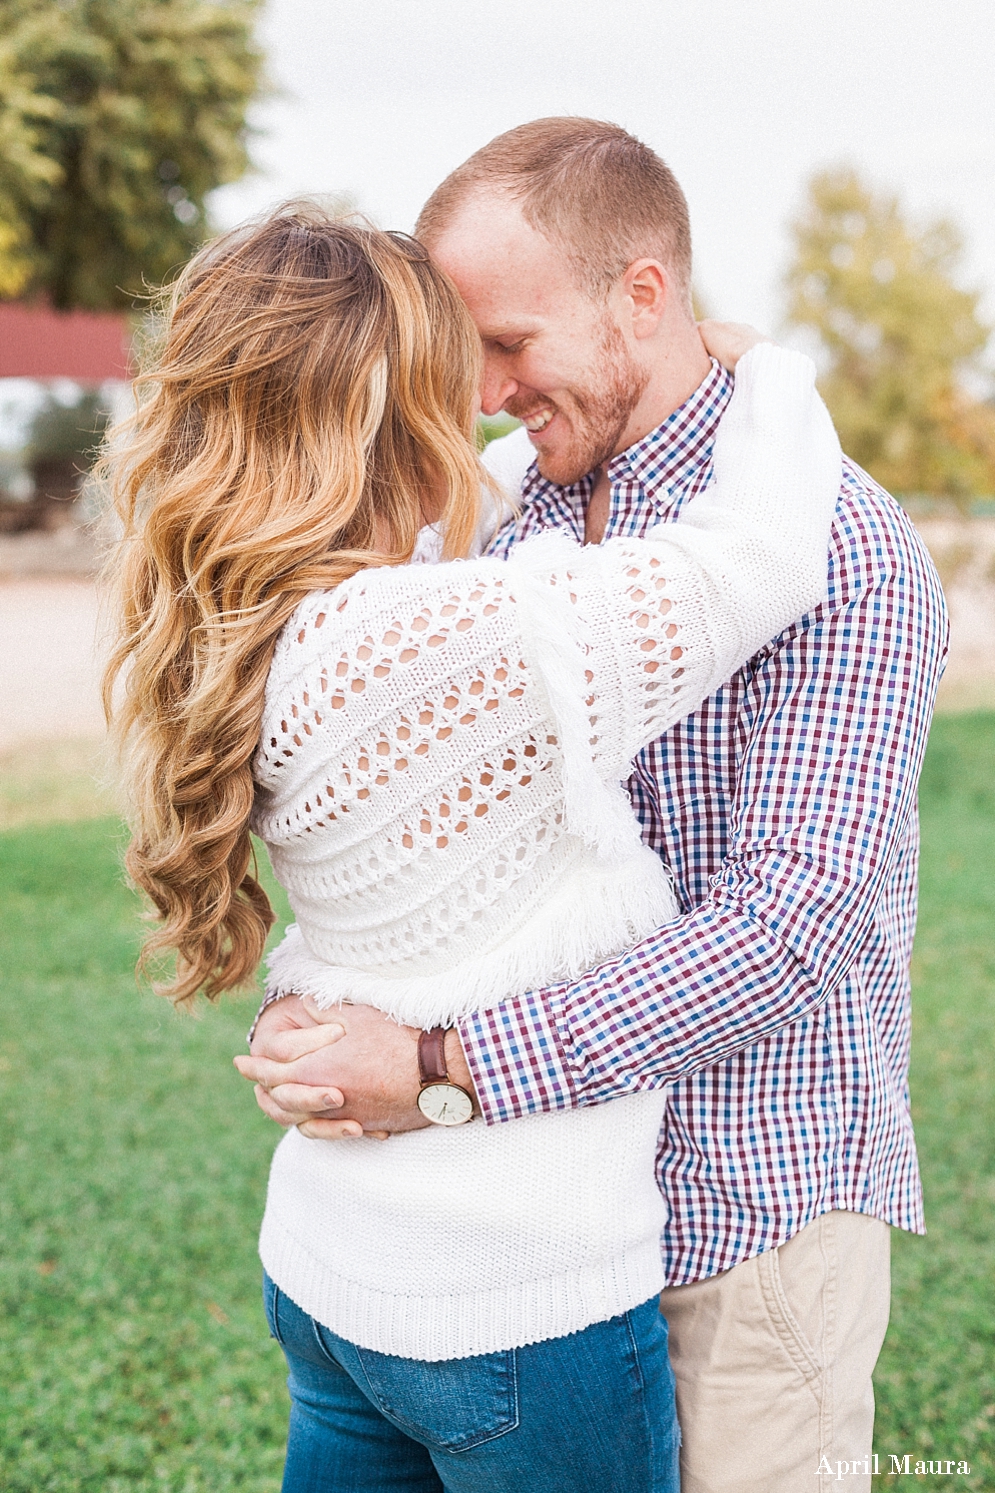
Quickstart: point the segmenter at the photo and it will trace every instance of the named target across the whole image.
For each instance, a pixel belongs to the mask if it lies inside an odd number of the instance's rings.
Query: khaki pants
[[[862,1214],[834,1211],[821,1216],[779,1248],[746,1261],[715,1278],[662,1291],[661,1308],[668,1321],[682,1435],[681,1493],[815,1493],[835,1485],[837,1460],[851,1464],[842,1483],[848,1493],[870,1493],[870,1474],[863,1475],[863,1459],[871,1455],[874,1411],[871,1376],[887,1329],[890,1301],[890,1227]],[[833,1468],[833,1480],[817,1475],[823,1456]]]

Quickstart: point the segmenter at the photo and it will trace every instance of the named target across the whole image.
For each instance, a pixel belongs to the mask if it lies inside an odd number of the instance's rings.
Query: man
[[[683,917],[584,978],[477,1013],[448,1035],[449,1078],[471,1090],[485,1122],[611,1099],[639,1087],[675,1084],[657,1155],[659,1183],[671,1211],[662,1242],[668,1287],[664,1292],[683,1433],[682,1485],[686,1493],[793,1493],[871,1454],[874,1369],[889,1311],[889,1225],[922,1232],[921,1198],[908,1103],[909,977],[917,857],[916,784],[946,640],[942,593],[922,545],[899,509],[860,469],[845,465],[825,604],[758,653],[738,676],[635,761],[628,789],[645,838],[672,870]],[[537,459],[523,486],[521,513],[493,541],[499,556],[539,529],[562,526],[589,544],[672,520],[709,478],[711,444],[732,380],[706,356],[691,311],[687,204],[664,162],[618,127],[574,118],[525,124],[490,143],[450,176],[427,202],[416,231],[461,291],[484,341],[483,411],[506,410],[524,421]],[[420,1123],[414,1035],[364,1007],[333,1014],[335,1042],[294,1061],[308,1015],[292,997],[264,1009],[243,1072],[259,1081],[265,1111],[318,1137],[398,1130]],[[849,1487],[870,1489],[869,1473],[847,1478]]]

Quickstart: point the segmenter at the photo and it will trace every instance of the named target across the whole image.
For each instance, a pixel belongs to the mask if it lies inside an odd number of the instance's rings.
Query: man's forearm
[[[417,1106],[419,1086],[418,1029],[401,1026],[371,1006],[346,1004],[322,1011],[307,998],[281,993],[264,1001],[254,1024],[251,1056],[234,1059],[240,1072],[257,1085],[257,1099],[266,1114],[282,1126],[302,1125],[307,1136],[330,1139],[351,1134],[374,1134],[419,1128],[427,1122]],[[477,1110],[472,1078],[455,1028],[446,1032],[445,1051],[449,1080],[469,1092]]]
[[[538,1112],[602,1102],[642,1089],[662,1086],[683,1075],[718,1062],[810,1012],[827,996],[832,985],[820,983],[764,925],[739,909],[709,906],[652,936],[626,954],[576,981],[531,993],[465,1019],[458,1028],[484,1119],[491,1123]]]

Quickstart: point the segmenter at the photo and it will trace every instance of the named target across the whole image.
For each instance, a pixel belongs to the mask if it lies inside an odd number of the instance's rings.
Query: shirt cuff
[[[555,1019],[545,1003],[542,992],[532,991],[488,1010],[473,1013],[457,1025],[484,1121],[491,1124],[535,1113],[576,1108],[577,1099],[570,1071],[560,1044]]]

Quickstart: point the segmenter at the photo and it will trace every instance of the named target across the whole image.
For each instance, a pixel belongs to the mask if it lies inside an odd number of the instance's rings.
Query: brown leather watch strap
[[[445,1044],[446,1028],[440,1026],[420,1032],[418,1043],[418,1057],[421,1085],[448,1082],[447,1062],[445,1052]]]

